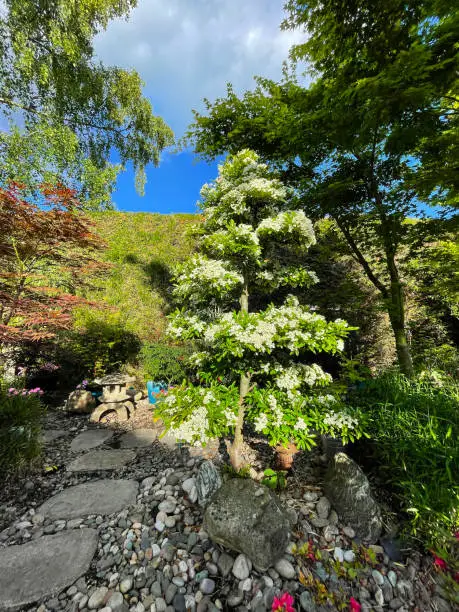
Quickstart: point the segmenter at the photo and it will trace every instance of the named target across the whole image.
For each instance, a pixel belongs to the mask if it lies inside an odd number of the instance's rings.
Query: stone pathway
[[[2,550],[0,557],[0,607],[9,610],[21,610],[25,606],[36,601],[45,596],[57,594],[70,585],[88,570],[97,548],[98,538],[97,530],[92,529],[67,531],[54,535],[44,536],[32,542],[17,546],[12,546]]]
[[[324,612],[339,608],[334,604],[318,603],[317,585],[339,598],[340,609],[348,609],[351,595],[360,602],[362,612],[381,612],[385,610],[450,612],[451,608],[432,581],[431,559],[413,554],[403,564],[390,558],[390,553],[380,546],[374,546],[368,562],[368,550],[361,546],[351,528],[341,524],[315,479],[314,454],[306,455],[305,471],[291,476],[289,489],[281,494],[293,526],[291,540],[282,558],[265,572],[256,569],[245,555],[223,549],[212,542],[203,527],[203,512],[197,503],[197,472],[205,453],[193,448],[193,455],[177,447],[172,439],[158,440],[158,430],[138,429],[119,435],[108,429],[87,427],[87,420],[69,418],[68,431],[55,427],[43,437],[48,440],[44,461],[62,463],[62,469],[25,486],[24,500],[37,487],[41,497],[37,503],[30,501],[18,517],[12,505],[6,508],[15,518],[0,534],[0,611],[55,612],[215,612],[225,610],[270,612],[274,596],[287,591],[295,596],[295,611]],[[350,579],[345,562],[357,566],[357,579]]]
[[[82,455],[73,461],[67,466],[67,470],[71,472],[92,472],[110,470],[114,470],[125,465],[134,459],[137,454],[132,450],[127,449],[121,450],[116,450],[93,450]]]
[[[105,429],[90,429],[83,432],[74,438],[70,446],[70,450],[73,452],[82,452],[99,446],[109,441],[113,436],[113,432]]]
[[[130,432],[127,432],[121,436],[119,440],[120,448],[141,448],[150,446],[157,438],[158,434],[157,430],[153,429],[148,429],[145,428],[141,429],[137,429]]]
[[[88,516],[92,514],[105,515],[120,511],[126,506],[135,504],[138,490],[138,483],[133,480],[97,480],[67,488],[48,500],[38,509],[37,514],[49,519],[69,519]]]

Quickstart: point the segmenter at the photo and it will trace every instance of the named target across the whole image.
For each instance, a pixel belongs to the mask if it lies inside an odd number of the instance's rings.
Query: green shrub
[[[389,373],[368,382],[351,397],[352,404],[368,412],[371,419],[369,433],[372,440],[366,450],[370,452],[371,460],[376,462],[376,469],[383,477],[399,500],[401,507],[408,515],[411,534],[422,538],[427,546],[438,547],[441,533],[450,533],[458,527],[459,515],[459,482],[457,476],[457,469],[459,465],[459,386],[451,378],[448,384],[443,381],[442,386],[427,380],[411,381],[399,374]]]
[[[41,428],[41,419],[45,412],[45,408],[39,397],[38,393],[25,392],[24,396],[20,390],[17,394],[9,392],[4,385],[0,387],[0,480],[20,469],[25,467],[40,454],[41,448],[40,436]]]
[[[164,381],[170,384],[180,384],[183,380],[189,376],[188,359],[193,351],[190,347],[184,346],[179,347],[175,346],[170,346],[158,343],[147,343],[142,348],[140,354],[140,365],[145,380]]]

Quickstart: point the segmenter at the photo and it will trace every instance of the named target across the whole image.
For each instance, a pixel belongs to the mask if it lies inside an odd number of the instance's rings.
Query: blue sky
[[[290,46],[301,39],[300,32],[281,32],[279,26],[283,16],[283,0],[140,0],[128,20],[115,20],[97,37],[95,47],[97,55],[105,64],[136,69],[145,82],[145,95],[151,99],[155,113],[162,116],[180,139],[192,118],[192,109],[203,110],[203,97],[212,100],[225,94],[227,82],[231,82],[236,92],[240,93],[254,87],[253,76],[260,75],[276,79],[281,75],[282,63],[287,57]],[[217,176],[217,165],[198,161],[191,151],[178,154],[165,152],[160,168],[148,168],[146,194],[142,198],[136,194],[132,169],[128,168],[119,178],[113,198],[118,210],[168,213],[195,212],[201,185]]]

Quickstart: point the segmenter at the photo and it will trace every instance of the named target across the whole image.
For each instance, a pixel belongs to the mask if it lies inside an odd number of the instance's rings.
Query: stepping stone
[[[134,459],[136,455],[134,451],[126,449],[121,450],[94,450],[82,455],[76,459],[67,466],[67,470],[71,472],[89,472],[103,470],[113,470],[122,467]]]
[[[96,530],[87,528],[78,530],[64,531],[58,534],[41,537],[25,544],[3,548],[0,557],[0,610],[19,610],[43,597],[56,595],[65,588],[71,585],[88,570],[92,559],[97,549],[98,535]]]
[[[111,438],[113,436],[113,432],[102,429],[94,429],[92,430],[88,430],[83,432],[74,438],[70,446],[70,450],[73,452],[82,452],[101,445]]]
[[[64,430],[46,430],[42,432],[42,436],[41,436],[43,445],[44,444],[48,444],[53,441],[68,434],[68,432]]]
[[[135,504],[138,490],[138,483],[133,480],[111,480],[107,479],[89,482],[70,487],[45,501],[37,512],[43,516],[52,519],[69,519],[83,517],[91,514],[104,515],[110,514],[120,511],[126,506]]]
[[[120,448],[139,448],[149,446],[157,439],[158,432],[153,429],[142,428],[144,429],[137,429],[126,433],[121,436],[119,440]]]

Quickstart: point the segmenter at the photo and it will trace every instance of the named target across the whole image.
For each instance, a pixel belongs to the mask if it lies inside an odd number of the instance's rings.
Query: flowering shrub
[[[288,444],[293,438],[302,449],[313,445],[315,430],[337,432],[348,438],[361,436],[361,430],[354,414],[340,414],[338,403],[331,409],[318,398],[317,388],[331,384],[331,376],[318,365],[301,363],[301,353],[339,353],[351,328],[341,319],[330,322],[293,296],[289,296],[280,304],[274,302],[275,292],[279,287],[308,286],[318,281],[316,277],[296,261],[315,241],[312,224],[302,211],[288,209],[288,192],[279,180],[253,152],[246,150],[228,158],[219,169],[219,177],[213,184],[204,186],[201,192],[204,221],[200,230],[199,252],[176,269],[174,297],[186,306],[169,316],[169,334],[175,341],[194,340],[200,349],[190,358],[204,387],[180,386],[158,408],[157,413],[176,437],[193,444],[204,443],[213,435],[225,435],[234,427],[235,437],[230,454],[233,467],[240,469],[240,451],[244,418],[251,419],[257,430],[267,434],[272,444]],[[251,297],[270,296],[272,301],[264,310],[252,308]]]

